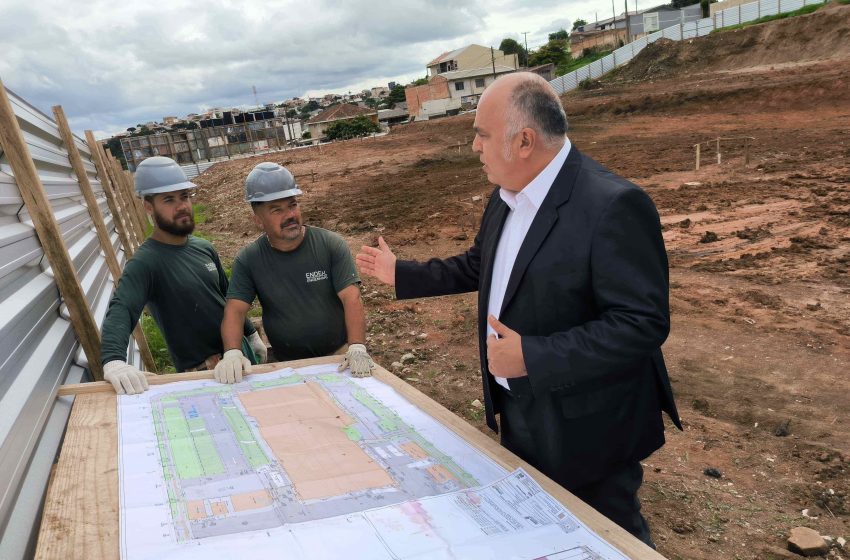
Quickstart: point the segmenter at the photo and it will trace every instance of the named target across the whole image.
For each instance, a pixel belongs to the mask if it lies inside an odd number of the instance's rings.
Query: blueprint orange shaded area
[[[399,447],[412,458],[421,460],[428,458],[428,454],[417,444],[413,442],[408,442],[400,445]]]
[[[218,501],[210,503],[212,511],[212,515],[215,516],[228,515],[228,508],[226,503]]]
[[[187,503],[188,516],[190,520],[197,520],[207,518],[208,516],[206,509],[204,500],[194,500]]]
[[[317,383],[308,383],[240,394],[239,398],[249,415],[256,419],[263,437],[294,484],[296,492],[302,500],[321,499],[369,489],[391,486],[394,482],[387,472],[344,434],[343,429],[354,422],[331,399]]]
[[[445,483],[452,480],[456,480],[456,477],[442,465],[432,465],[427,468],[427,472],[440,484]]]
[[[230,495],[231,504],[236,512],[266,507],[272,504],[272,498],[265,489],[259,491]]]

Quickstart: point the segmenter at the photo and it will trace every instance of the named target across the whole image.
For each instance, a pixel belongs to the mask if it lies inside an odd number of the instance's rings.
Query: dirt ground
[[[850,60],[846,38],[850,27],[850,7],[828,7],[829,11],[735,32],[734,41],[713,36],[677,46],[672,56],[653,55],[658,63],[639,57],[634,66],[564,97],[573,145],[646,189],[659,208],[670,262],[673,329],[664,350],[685,428],[683,433],[668,425],[668,444],[645,461],[646,478],[641,497],[660,553],[671,559],[758,559],[783,557],[788,530],[804,524],[827,536],[850,538],[850,275]],[[423,259],[460,253],[468,247],[491,189],[470,146],[473,115],[401,126],[385,137],[344,142],[223,163],[199,176],[199,202],[208,205],[208,221],[199,228],[212,237],[226,262],[258,233],[241,198],[245,175],[258,161],[269,160],[289,166],[304,189],[303,209],[307,222],[344,234],[354,251],[382,235],[401,258]],[[371,353],[387,369],[405,353],[413,353],[416,362],[394,369],[400,376],[487,433],[482,417],[474,295],[397,302],[388,289],[364,278]],[[808,33],[831,32],[834,46],[808,50],[800,26]],[[701,170],[694,171],[694,144],[703,142]],[[752,39],[760,46],[748,63],[742,46]],[[850,558],[850,549],[833,546],[828,558]],[[700,60],[699,53],[713,58],[712,64],[681,64],[682,60]],[[722,164],[716,164],[716,137],[737,139],[721,141]],[[744,137],[749,137],[749,165],[744,165]],[[770,55],[770,41],[782,41],[783,49]],[[720,479],[703,474],[707,468],[719,469]]]

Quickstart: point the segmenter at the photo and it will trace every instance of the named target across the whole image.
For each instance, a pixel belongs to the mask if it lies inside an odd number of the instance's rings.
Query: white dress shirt
[[[571,146],[569,139],[565,139],[564,145],[552,160],[531,182],[518,192],[514,192],[501,188],[499,192],[501,198],[510,208],[497,246],[491,280],[491,288],[488,305],[488,314],[500,319],[500,313],[509,279],[521,246],[541,204],[544,200],[568,156]],[[497,382],[505,388],[510,389],[506,378],[494,376]],[[488,336],[495,333],[488,322],[487,329]]]

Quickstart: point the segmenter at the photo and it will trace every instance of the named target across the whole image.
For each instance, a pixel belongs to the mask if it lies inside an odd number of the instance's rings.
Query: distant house
[[[548,81],[550,81],[555,77],[554,72],[554,64],[552,63],[545,64],[533,67],[527,69],[528,72],[534,73],[539,75]]]
[[[518,67],[518,59],[516,54],[509,54],[483,46],[474,44],[441,54],[426,65],[430,81],[424,85],[405,88],[406,101],[411,115],[418,119],[426,119],[456,113],[466,106],[475,107],[482,92],[500,75],[516,71]]]
[[[621,14],[615,17],[605,19],[579,26],[570,36],[571,51],[574,58],[580,58],[585,51],[594,48],[601,50],[611,50],[645,35],[671,26],[699,20],[702,16],[700,4],[696,4],[680,9],[674,8],[667,4]]]
[[[378,110],[378,117],[379,123],[388,127],[391,127],[396,124],[407,122],[409,119],[409,115],[406,103],[402,102],[397,104],[393,109],[384,109]]]
[[[376,109],[364,108],[348,103],[342,103],[329,108],[321,112],[309,119],[306,123],[312,139],[319,139],[325,136],[326,129],[334,122],[350,120],[362,115],[369,117],[373,122],[378,123],[378,115]]]

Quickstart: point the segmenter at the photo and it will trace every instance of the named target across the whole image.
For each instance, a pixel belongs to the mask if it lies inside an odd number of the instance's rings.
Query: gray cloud
[[[213,0],[200,4],[186,0],[133,3],[4,0],[0,12],[0,75],[6,85],[43,110],[62,103],[74,128],[113,132],[167,115],[182,115],[209,107],[253,104],[252,86],[256,86],[261,102],[276,101],[314,91],[340,91],[351,86],[383,83],[377,80],[425,75],[425,63],[439,53],[475,42],[497,46],[501,39],[527,30],[544,39],[567,16],[555,1],[497,1],[495,5],[479,0],[425,0],[380,3],[368,0],[302,2],[266,0],[248,0],[238,3]]]

